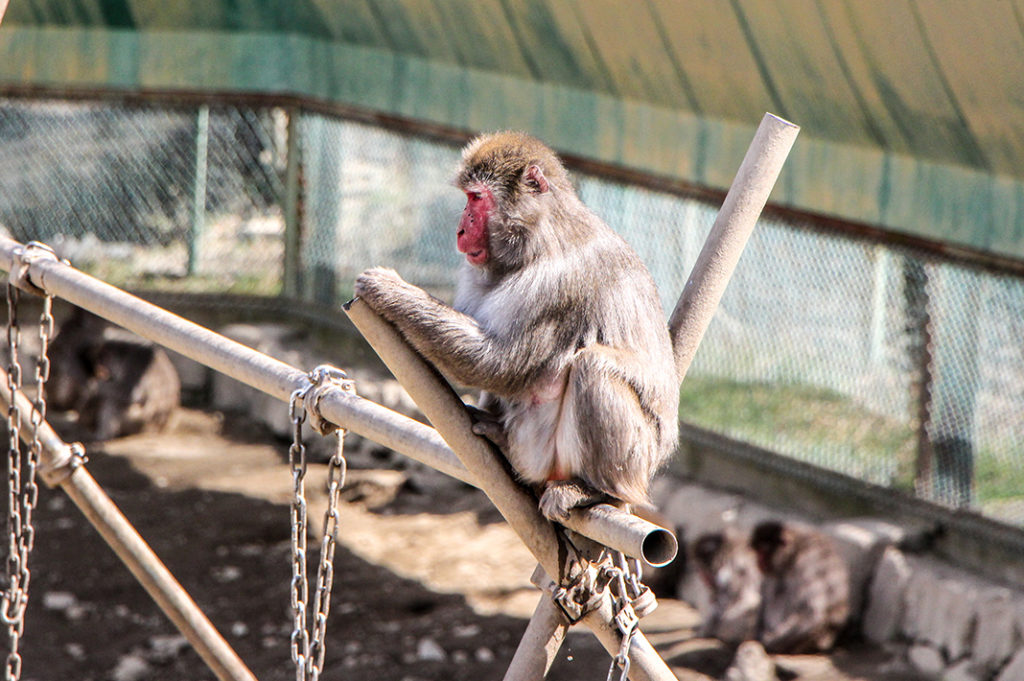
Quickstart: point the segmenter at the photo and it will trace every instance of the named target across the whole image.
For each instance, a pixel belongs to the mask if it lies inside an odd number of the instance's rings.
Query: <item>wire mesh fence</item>
[[[81,268],[119,286],[177,292],[227,292],[276,297],[287,289],[312,302],[335,303],[348,297],[356,273],[378,263],[397,268],[407,279],[441,293],[451,288],[460,259],[452,245],[462,197],[450,184],[459,150],[450,145],[364,123],[279,108],[224,105],[182,107],[9,99],[0,101],[0,221],[16,240],[44,240]],[[932,254],[823,231],[812,224],[763,219],[752,237],[684,385],[681,419],[796,459],[949,506],[966,507],[1016,525],[1024,523],[1024,280],[946,261]],[[576,173],[582,199],[632,243],[656,277],[667,313],[680,293],[719,207],[701,200]],[[288,243],[296,243],[297,272],[286,273]],[[288,129],[298,132],[297,152],[289,158]],[[289,163],[297,196],[287,197]]]

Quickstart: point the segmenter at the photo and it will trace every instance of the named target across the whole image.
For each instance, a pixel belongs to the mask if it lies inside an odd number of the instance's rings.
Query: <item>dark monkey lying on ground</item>
[[[670,338],[653,279],[635,252],[580,201],[559,158],[540,141],[521,133],[505,132],[478,137],[464,149],[456,183],[468,198],[457,229],[457,249],[466,255],[453,307],[436,300],[389,269],[373,268],[358,277],[354,293],[386,319],[421,353],[454,382],[484,390],[480,406],[493,417],[479,421],[476,430],[499,443],[522,480],[538,487],[541,511],[552,520],[565,519],[572,508],[611,498],[635,504],[648,503],[647,489],[652,475],[671,455],[677,443],[679,387]]]

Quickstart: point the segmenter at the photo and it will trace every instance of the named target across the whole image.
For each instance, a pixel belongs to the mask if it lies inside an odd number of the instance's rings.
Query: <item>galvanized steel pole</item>
[[[683,379],[687,372],[759,216],[779,175],[799,131],[800,127],[766,112],[730,188],[669,321],[679,379]]]

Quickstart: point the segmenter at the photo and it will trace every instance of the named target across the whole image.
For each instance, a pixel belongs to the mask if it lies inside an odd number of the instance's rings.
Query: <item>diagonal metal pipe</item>
[[[45,420],[38,425],[40,449],[40,474],[48,485],[61,487],[182,634],[220,681],[257,681],[255,677],[198,606],[86,469],[71,447],[60,438]],[[21,435],[27,445],[31,438],[33,404],[20,390],[13,395],[21,417]],[[11,395],[6,384],[0,392],[0,402],[10,405]]]

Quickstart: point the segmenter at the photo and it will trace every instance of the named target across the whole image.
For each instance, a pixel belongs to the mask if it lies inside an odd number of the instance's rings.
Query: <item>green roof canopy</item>
[[[220,0],[174,4],[160,0],[12,0],[0,31],[0,89],[39,88],[280,93],[309,97],[468,130],[522,128],[544,138],[560,150],[716,189],[727,188],[763,112],[772,111],[804,127],[773,200],[780,205],[1024,259],[1024,0],[961,2],[942,0],[861,1],[855,0],[466,0]]]

